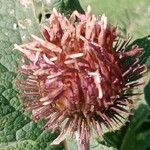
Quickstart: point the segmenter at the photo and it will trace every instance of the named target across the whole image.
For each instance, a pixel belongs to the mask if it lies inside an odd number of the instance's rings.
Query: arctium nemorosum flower
[[[54,9],[52,14],[49,19],[47,24],[42,27],[43,38],[32,35],[33,40],[32,42],[20,45],[15,44],[15,48],[20,51],[26,62],[20,66],[20,73],[25,76],[26,80],[21,80],[18,84],[22,92],[21,96],[26,107],[26,110],[32,112],[32,116],[33,120],[47,119],[47,122],[44,128],[55,130],[59,129],[61,132],[58,138],[54,140],[53,144],[58,144],[65,139],[65,138],[68,133],[72,137],[76,134],[78,135],[80,144],[87,145],[94,130],[100,137],[104,134],[104,129],[113,130],[121,123],[125,121],[130,114],[133,102],[132,98],[139,94],[131,92],[134,87],[139,87],[142,83],[138,81],[146,71],[146,67],[140,63],[139,58],[143,50],[136,45],[127,50],[127,48],[130,38],[122,38],[116,28],[107,22],[107,17],[104,15],[98,18],[91,14],[90,7],[83,15],[76,11],[71,15],[70,20],[61,14]]]

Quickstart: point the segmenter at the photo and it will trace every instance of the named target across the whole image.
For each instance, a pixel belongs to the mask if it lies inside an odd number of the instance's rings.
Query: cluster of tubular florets
[[[68,19],[62,14],[54,10],[48,21],[49,22],[42,27],[43,39],[32,34],[33,42],[21,45],[15,45],[15,48],[19,50],[27,62],[21,66],[20,71],[27,79],[19,81],[19,86],[22,92],[21,96],[28,111],[32,112],[32,116],[33,120],[47,119],[46,128],[54,130],[61,129],[60,136],[52,144],[57,144],[65,139],[66,134],[70,134],[72,136],[77,133],[81,142],[88,142],[91,136],[92,130],[95,130],[99,136],[102,136],[104,127],[111,130],[129,116],[132,103],[131,96],[136,95],[128,91],[142,84],[138,80],[146,70],[144,65],[140,64],[138,57],[141,55],[143,49],[135,45],[131,49],[126,51],[126,48],[129,42],[129,39],[121,41],[115,27],[107,23],[107,17],[104,15],[98,18],[91,14],[90,7],[85,14],[81,14],[76,11],[71,15],[70,19]]]

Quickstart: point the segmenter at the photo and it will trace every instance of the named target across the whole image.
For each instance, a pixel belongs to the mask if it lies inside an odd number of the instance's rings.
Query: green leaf
[[[146,150],[150,149],[150,144],[149,140],[150,134],[150,112],[149,108],[145,105],[141,105],[137,110],[129,125],[128,129],[124,138],[122,142],[122,144],[120,150],[142,150]]]
[[[36,147],[34,142],[29,140],[23,140],[25,141],[15,142],[10,143],[10,145],[9,146],[5,146],[2,148],[0,149],[3,150],[18,150],[31,149],[38,150],[38,147]]]
[[[122,142],[128,127],[129,123],[127,121],[127,123],[120,128],[120,129],[113,132],[108,132],[104,134],[104,139],[102,140],[97,139],[97,142],[102,145],[104,145],[108,147],[112,147],[118,149],[122,146],[121,145]]]
[[[144,89],[145,99],[148,105],[150,106],[150,80],[147,85],[146,85]]]

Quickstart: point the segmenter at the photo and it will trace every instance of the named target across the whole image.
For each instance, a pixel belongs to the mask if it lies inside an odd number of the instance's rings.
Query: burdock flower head
[[[107,23],[107,17],[104,15],[98,18],[91,14],[90,6],[85,14],[81,14],[76,11],[71,15],[70,19],[67,19],[64,15],[59,13],[54,9],[52,14],[49,19],[47,24],[42,27],[43,39],[32,34],[33,40],[31,43],[24,44],[19,46],[15,44],[15,48],[18,49],[27,61],[21,66],[20,71],[26,78],[25,80],[21,80],[19,86],[22,90],[22,97],[27,110],[32,112],[32,116],[33,120],[47,119],[45,127],[54,131],[60,129],[61,132],[58,138],[54,140],[53,144],[59,144],[69,133],[72,138],[76,132],[78,136],[80,145],[82,150],[89,149],[84,145],[88,145],[92,131],[96,131],[99,136],[103,135],[105,129],[111,130],[130,115],[130,110],[132,105],[132,101],[131,97],[136,94],[131,92],[132,89],[142,84],[137,79],[141,78],[146,69],[144,65],[140,64],[138,57],[141,55],[143,49],[135,45],[129,50],[125,50],[129,42],[129,39],[122,40],[115,27]]]

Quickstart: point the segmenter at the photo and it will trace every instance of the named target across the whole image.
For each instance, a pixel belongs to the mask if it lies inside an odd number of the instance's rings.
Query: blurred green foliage
[[[150,0],[80,0],[81,5],[85,8],[84,9],[89,5],[91,5],[92,9],[92,12],[96,14],[96,15],[100,15],[104,13],[105,13],[108,18],[109,22],[113,23],[114,25],[116,24],[125,34],[129,34],[133,36],[134,39],[144,36],[149,35],[150,33],[150,28],[149,30],[150,22]]]

